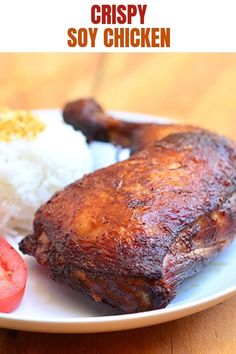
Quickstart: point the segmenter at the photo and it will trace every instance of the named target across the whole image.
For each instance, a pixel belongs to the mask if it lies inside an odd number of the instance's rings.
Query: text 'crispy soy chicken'
[[[64,120],[84,132],[90,141],[94,139],[113,142],[120,145],[130,146],[134,153],[132,157],[127,160],[97,171],[77,181],[55,195],[35,213],[34,232],[22,241],[20,247],[23,252],[35,256],[39,263],[48,266],[52,278],[73,288],[87,294],[95,300],[107,303],[122,312],[137,312],[165,307],[175,295],[178,285],[187,277],[200,270],[220,252],[233,238],[236,226],[236,145],[230,140],[194,127],[174,125],[137,124],[121,122],[107,116],[93,100],[80,100],[66,106],[64,113]]]

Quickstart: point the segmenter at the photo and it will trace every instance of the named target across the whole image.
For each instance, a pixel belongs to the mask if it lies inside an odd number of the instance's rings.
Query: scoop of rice
[[[18,138],[11,141],[0,141],[0,232],[5,233],[12,234],[20,230],[27,231],[32,229],[32,222],[35,210],[46,201],[58,190],[77,179],[81,178],[84,174],[90,172],[92,168],[92,161],[90,152],[85,139],[82,133],[74,131],[72,127],[64,123],[62,118],[59,112],[50,111],[50,114],[42,111],[37,114],[39,118],[45,125],[45,129],[41,132],[33,139]]]

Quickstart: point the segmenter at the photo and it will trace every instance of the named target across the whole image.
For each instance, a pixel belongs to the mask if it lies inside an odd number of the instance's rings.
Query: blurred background
[[[161,53],[155,54],[111,53],[107,54],[53,53],[14,53],[12,54],[0,54],[0,106],[8,106],[12,108],[47,108],[62,107],[68,101],[81,97],[94,96],[105,108],[148,113],[178,119],[207,128],[232,137],[236,139],[236,54],[221,54]]]

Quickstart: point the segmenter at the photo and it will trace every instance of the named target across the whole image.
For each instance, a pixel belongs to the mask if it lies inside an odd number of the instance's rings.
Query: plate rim
[[[198,300],[194,300],[170,307],[167,307],[163,309],[159,309],[141,312],[128,314],[124,314],[101,316],[79,317],[45,317],[44,320],[36,320],[33,317],[27,316],[23,319],[23,321],[28,322],[50,323],[53,324],[58,323],[62,324],[71,323],[82,323],[117,322],[130,319],[130,320],[139,318],[138,319],[154,317],[161,317],[161,315],[170,314],[193,308],[197,308],[204,304],[209,304],[215,300],[220,299],[220,301],[225,298],[229,298],[235,294],[236,296],[236,285],[230,287],[226,290],[222,290],[214,293]],[[17,321],[22,321],[22,319],[22,315],[18,316],[13,313],[3,315],[5,314],[0,313],[0,319],[13,319]]]
[[[32,326],[34,332],[63,333],[85,333],[108,332],[118,330],[123,330],[144,327],[169,321],[196,313],[215,305],[235,295],[236,295],[236,285],[230,286],[198,299],[190,301],[186,301],[178,305],[172,307],[136,313],[101,316],[79,317],[57,317],[49,316],[41,319],[30,316],[25,316],[12,313],[6,314],[0,312],[0,326],[13,329],[25,329],[30,331],[29,325]],[[138,118],[140,123],[143,120],[151,122],[157,122],[161,124],[176,122],[180,124],[185,123],[171,118],[156,115],[130,111],[116,110],[109,110],[108,112],[118,118],[133,121]],[[56,113],[61,115],[62,111],[60,108],[50,108],[48,109],[36,109],[32,111],[38,114],[54,114]],[[42,328],[34,328],[37,326],[46,325],[46,331]],[[96,326],[101,324],[104,326],[98,329]],[[125,325],[121,329],[120,324],[125,322]],[[82,329],[77,327],[81,325],[85,326]],[[70,326],[64,329],[65,324]]]

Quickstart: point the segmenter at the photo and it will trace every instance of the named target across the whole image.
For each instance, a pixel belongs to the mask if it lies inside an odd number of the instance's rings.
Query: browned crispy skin
[[[67,104],[64,109],[63,114],[65,122],[72,125],[76,130],[80,130],[84,133],[88,140],[89,143],[94,140],[98,141],[109,142],[119,146],[131,148],[132,153],[139,151],[151,144],[156,140],[159,140],[170,134],[194,131],[199,132],[204,130],[193,126],[181,124],[165,124],[161,125],[150,123],[137,123],[127,122],[115,119],[106,113],[102,108],[94,99],[90,98],[91,99],[81,99]]]
[[[127,160],[97,171],[77,181],[55,195],[36,212],[34,223],[34,233],[23,240],[20,245],[21,250],[36,257],[39,263],[47,266],[53,279],[70,286],[87,294],[97,301],[103,301],[123,312],[143,311],[165,307],[175,295],[176,289],[183,279],[200,270],[206,264],[226,245],[232,240],[236,225],[236,145],[229,140],[210,133],[197,131],[193,132],[177,133],[174,126],[174,133],[140,151]]]

